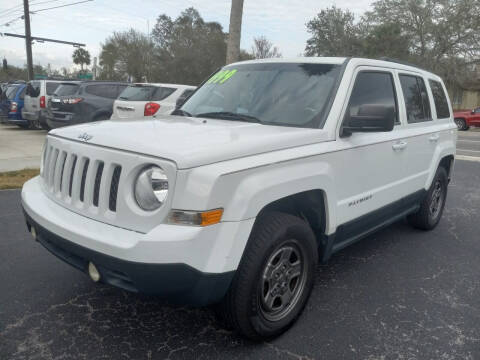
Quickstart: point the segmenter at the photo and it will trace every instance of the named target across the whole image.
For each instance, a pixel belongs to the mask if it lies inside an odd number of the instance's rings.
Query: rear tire
[[[442,215],[444,209],[447,192],[448,180],[447,172],[444,167],[439,167],[437,171],[430,187],[425,197],[422,202],[419,210],[415,213],[408,216],[407,218],[409,222],[413,227],[424,230],[430,230],[436,227]]]
[[[229,290],[221,303],[216,307],[217,313],[229,328],[233,328],[241,334],[253,340],[259,340],[280,335],[292,325],[301,313],[313,288],[315,271],[318,261],[318,252],[316,239],[309,225],[303,220],[295,216],[278,212],[271,212],[263,215],[257,219],[238,268]]]

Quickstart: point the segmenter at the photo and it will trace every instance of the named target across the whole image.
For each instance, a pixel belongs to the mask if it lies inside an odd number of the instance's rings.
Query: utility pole
[[[230,19],[229,32],[227,46],[227,52],[226,63],[229,64],[235,62],[239,60],[240,50],[241,27],[242,23],[243,7],[244,0],[232,0]]]
[[[33,72],[32,48],[32,43],[30,23],[30,19],[29,4],[28,0],[23,0],[24,8],[25,35],[26,48],[27,62],[28,76],[28,80],[33,80],[34,75]]]

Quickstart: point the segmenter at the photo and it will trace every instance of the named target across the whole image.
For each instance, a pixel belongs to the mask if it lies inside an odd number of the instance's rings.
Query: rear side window
[[[432,92],[435,106],[438,119],[446,118],[450,118],[450,113],[447,98],[443,88],[440,82],[433,80],[429,80],[430,87]]]
[[[77,93],[79,87],[77,84],[73,84],[70,83],[66,84],[60,84],[56,90],[55,90],[54,94],[60,96],[64,96],[73,95]]]
[[[185,90],[181,95],[181,97],[186,99],[187,98],[196,90],[188,89],[190,90]]]
[[[420,77],[409,75],[400,75],[400,80],[405,101],[408,123],[417,123],[432,120],[431,115],[430,106],[424,80]]]
[[[97,96],[106,98],[115,99],[117,96],[117,87],[116,85],[108,84],[93,84],[91,85],[87,85],[85,89],[86,93]]]
[[[395,123],[399,123],[397,107],[396,96],[392,74],[388,72],[368,71],[362,71],[357,76],[353,90],[350,98],[347,116],[362,116],[365,111],[371,112],[373,108],[378,108],[380,112],[384,107],[393,108],[396,116]]]
[[[46,91],[47,95],[51,95],[54,94],[55,90],[59,87],[60,83],[51,82],[47,82],[46,85]]]

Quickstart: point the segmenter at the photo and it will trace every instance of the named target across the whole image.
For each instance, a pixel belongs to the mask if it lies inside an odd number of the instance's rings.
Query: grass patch
[[[39,169],[24,169],[24,170],[4,172],[0,174],[0,190],[11,189],[21,188],[26,181],[38,175],[39,173]]]

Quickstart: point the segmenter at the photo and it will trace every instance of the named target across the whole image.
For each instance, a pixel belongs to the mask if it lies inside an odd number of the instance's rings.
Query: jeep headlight
[[[136,180],[134,187],[134,195],[137,203],[143,210],[150,211],[156,210],[162,206],[168,194],[168,179],[166,174],[163,169],[157,166],[149,166],[141,171]]]

